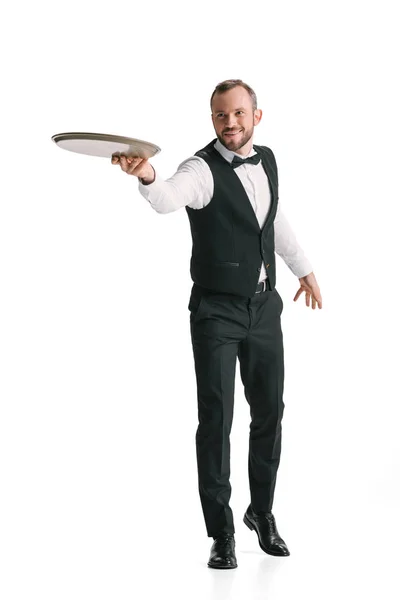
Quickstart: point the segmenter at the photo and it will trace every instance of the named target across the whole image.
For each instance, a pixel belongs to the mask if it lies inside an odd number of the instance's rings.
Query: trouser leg
[[[201,305],[198,297],[194,297],[192,291],[191,302],[191,333],[197,384],[198,414],[198,427],[196,433],[196,446],[199,493],[208,536],[212,537],[221,532],[235,533],[232,511],[229,504],[231,494],[230,475],[230,435],[233,416],[235,377],[238,343],[247,334],[246,325],[247,315],[245,305],[218,294],[201,295]]]
[[[284,386],[284,352],[280,317],[283,307],[282,299],[276,289],[256,296],[250,300],[249,307],[251,324],[247,337],[240,342],[238,352],[241,377],[244,387],[245,396],[250,407],[251,420],[249,438],[248,472],[252,507],[255,512],[270,511],[272,507],[277,474],[281,451],[281,424],[284,408],[283,396]]]

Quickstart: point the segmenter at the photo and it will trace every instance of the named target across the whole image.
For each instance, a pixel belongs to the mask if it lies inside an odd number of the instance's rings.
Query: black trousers
[[[254,512],[271,511],[281,450],[281,424],[284,408],[283,396],[284,384],[284,357],[282,333],[280,319],[283,307],[282,299],[277,291],[268,289],[249,298],[235,295],[215,292],[193,284],[189,304],[191,334],[197,385],[198,413],[198,426],[196,434],[196,446],[199,493],[208,536],[213,537],[222,532],[235,532],[232,511],[229,504],[231,494],[230,475],[230,435],[233,416],[236,363],[238,357],[245,396],[250,408],[251,417],[249,439],[248,470],[251,504]]]

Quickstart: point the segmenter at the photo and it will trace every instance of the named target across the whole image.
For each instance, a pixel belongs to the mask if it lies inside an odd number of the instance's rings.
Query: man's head
[[[258,124],[262,116],[262,111],[257,108],[257,98],[252,88],[239,79],[232,79],[223,81],[217,85],[211,97],[210,103],[214,128],[217,136],[221,143],[228,149],[243,155],[247,155],[251,148],[254,129],[254,126]]]

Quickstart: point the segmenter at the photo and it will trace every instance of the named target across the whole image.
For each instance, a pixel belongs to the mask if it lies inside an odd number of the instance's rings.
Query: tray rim
[[[60,141],[65,140],[82,139],[98,141],[109,141],[117,143],[123,143],[128,145],[132,145],[132,142],[141,144],[154,149],[156,154],[160,152],[161,148],[155,144],[147,141],[136,138],[131,138],[114,134],[108,134],[88,132],[67,132],[63,133],[54,134],[51,138],[56,144]]]

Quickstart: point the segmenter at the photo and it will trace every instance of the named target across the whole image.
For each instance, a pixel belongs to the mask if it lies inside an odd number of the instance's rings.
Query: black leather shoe
[[[279,535],[274,517],[272,512],[266,513],[254,513],[250,504],[244,516],[244,523],[252,530],[256,531],[261,549],[268,554],[276,556],[288,556],[290,553],[284,541]]]
[[[214,538],[214,542],[211,549],[210,558],[207,565],[212,568],[218,568],[225,569],[238,567],[235,552],[235,542],[233,533],[223,533]]]

